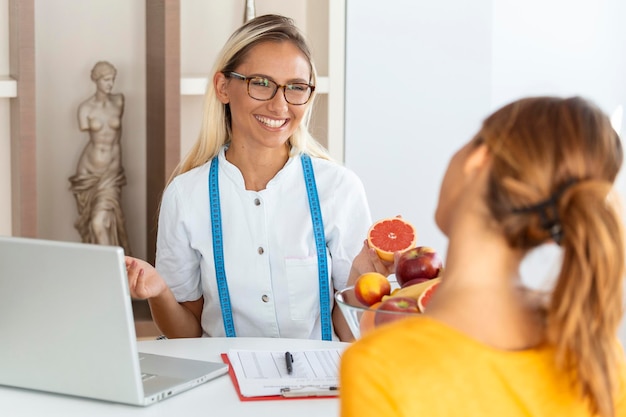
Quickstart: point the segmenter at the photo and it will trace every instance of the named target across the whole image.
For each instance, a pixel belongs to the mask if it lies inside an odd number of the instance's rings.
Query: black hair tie
[[[566,182],[547,199],[533,205],[519,208],[515,208],[511,211],[516,214],[529,213],[534,212],[539,214],[542,229],[547,231],[555,242],[560,245],[563,233],[561,222],[558,213],[558,202],[563,193],[570,187],[576,183],[577,179],[571,179]]]

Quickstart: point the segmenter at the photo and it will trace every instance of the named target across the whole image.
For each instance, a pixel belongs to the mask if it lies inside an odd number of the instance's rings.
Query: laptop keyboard
[[[142,372],[142,382],[143,382],[147,381],[156,377],[156,375],[148,373]],[[140,361],[144,359],[144,356],[140,353],[138,356]]]
[[[142,374],[142,381],[144,382],[151,379],[156,377],[157,376],[153,374],[143,373]]]

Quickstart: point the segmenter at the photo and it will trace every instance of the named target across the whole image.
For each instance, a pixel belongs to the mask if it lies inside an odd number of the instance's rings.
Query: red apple
[[[354,294],[359,302],[366,306],[370,306],[382,300],[383,296],[391,294],[391,286],[389,281],[386,276],[376,272],[368,272],[370,273],[365,273],[358,277],[354,286]]]
[[[375,326],[377,326],[395,321],[407,317],[408,314],[415,314],[420,313],[419,307],[416,299],[409,297],[390,297],[381,302],[376,311],[374,321]]]
[[[443,263],[440,256],[433,248],[425,246],[420,246],[407,250],[401,254],[396,265],[395,273],[398,284],[402,287],[406,286],[409,282],[418,279],[432,279],[440,275],[443,268]]]

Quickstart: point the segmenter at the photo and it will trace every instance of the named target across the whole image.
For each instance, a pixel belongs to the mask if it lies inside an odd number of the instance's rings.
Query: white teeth
[[[256,119],[267,126],[272,128],[276,128],[280,127],[286,123],[286,119],[277,120],[259,116],[256,116]]]

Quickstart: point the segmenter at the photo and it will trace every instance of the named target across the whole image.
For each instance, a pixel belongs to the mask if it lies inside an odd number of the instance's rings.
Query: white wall
[[[493,52],[492,106],[496,108],[513,99],[527,95],[551,94],[568,96],[581,95],[592,99],[610,115],[615,113],[619,106],[626,104],[626,29],[623,24],[626,16],[626,2],[619,0],[554,0],[547,2],[540,0],[527,0],[521,8],[514,0],[498,0],[494,2],[493,25],[494,29]],[[559,251],[553,247],[546,247],[534,254],[534,258],[525,265],[525,277],[529,283],[541,284],[550,273],[545,273],[546,262],[553,266],[550,272],[556,270]],[[626,180],[623,168],[617,181],[617,187],[622,196],[626,198]],[[626,128],[622,123],[620,133],[623,139],[626,135]],[[626,342],[626,321],[621,331]]]
[[[617,106],[626,104],[626,2],[619,0],[527,0],[522,3],[515,0],[443,0],[428,2],[415,2],[411,0],[353,0],[347,2],[346,165],[356,171],[364,181],[374,218],[380,218],[400,214],[416,225],[419,243],[432,246],[443,252],[447,246],[445,237],[436,229],[434,218],[439,186],[449,159],[455,150],[475,133],[483,117],[503,104],[524,95],[585,95],[611,114]],[[559,251],[546,246],[523,265],[524,279],[531,285],[542,286],[555,267]],[[617,184],[621,194],[626,197],[623,172]],[[626,342],[626,326],[621,333]]]
[[[419,242],[444,250],[446,241],[436,228],[433,217],[440,181],[452,150],[464,143],[476,129],[481,118],[490,107],[491,97],[492,49],[491,0],[444,0],[428,2],[417,2],[410,0],[391,0],[383,2],[372,0],[348,1],[347,19],[346,132],[345,156],[346,165],[356,171],[364,182],[375,219],[401,214],[417,227]]]

